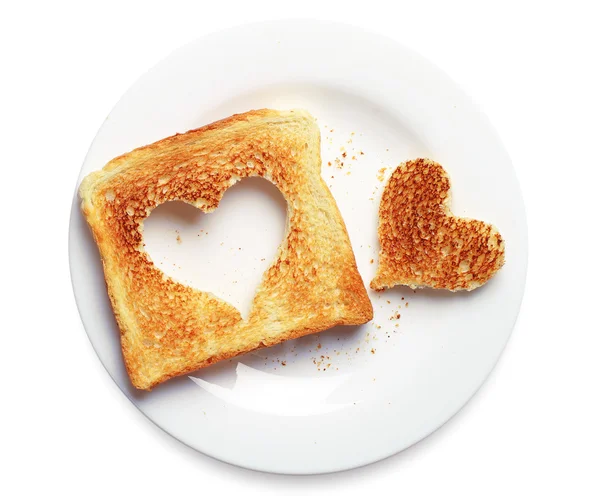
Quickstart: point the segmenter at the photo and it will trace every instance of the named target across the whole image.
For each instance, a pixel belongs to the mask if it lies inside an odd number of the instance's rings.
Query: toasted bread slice
[[[504,262],[504,242],[500,234],[492,225],[472,219],[454,217],[450,210],[450,180],[441,165],[428,159],[419,158],[399,165],[388,181],[383,193],[380,205],[378,234],[381,247],[377,272],[371,283],[371,289],[380,290],[398,285],[405,285],[413,288],[428,287],[452,290],[472,290],[484,284],[501,268]]]
[[[283,112],[264,109],[234,116],[192,131],[167,138],[113,159],[102,170],[89,174],[79,186],[83,212],[91,228],[101,254],[108,291],[120,329],[123,356],[132,384],[139,389],[148,389],[170,378],[196,370],[226,358],[343,324],[358,325],[373,319],[372,307],[356,265],[346,228],[335,202],[320,174],[320,133],[313,117],[302,111]],[[156,267],[144,249],[142,233],[144,220],[155,207],[166,201],[183,200],[206,212],[215,211],[225,191],[239,180],[249,176],[261,176],[273,182],[281,191],[288,203],[288,227],[284,238],[255,295],[249,318],[245,320],[233,306],[211,294],[175,282]]]

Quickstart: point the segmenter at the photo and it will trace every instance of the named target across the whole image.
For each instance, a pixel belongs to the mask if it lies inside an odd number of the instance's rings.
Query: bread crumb
[[[386,169],[387,171],[387,167],[384,167],[378,170],[377,179],[381,182],[385,181],[384,180],[385,174]]]
[[[371,259],[370,262],[371,264],[374,263],[374,259]]]

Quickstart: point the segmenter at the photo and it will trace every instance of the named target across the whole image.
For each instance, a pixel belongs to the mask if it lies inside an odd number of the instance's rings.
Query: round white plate
[[[184,443],[215,458],[249,468],[280,473],[322,473],[352,468],[385,458],[421,440],[453,416],[477,390],[496,363],[508,339],[519,310],[526,275],[527,239],[525,213],[520,190],[508,156],[486,118],[448,77],[418,55],[388,39],[344,25],[311,21],[281,21],[244,26],[214,34],[181,48],[140,78],[111,111],[89,150],[78,180],[119,154],[177,132],[184,132],[232,114],[258,108],[306,108],[317,118],[322,130],[323,173],[345,220],[363,280],[367,286],[376,271],[378,244],[376,232],[379,198],[391,168],[408,159],[426,155],[444,165],[452,180],[454,213],[495,223],[506,241],[506,266],[485,286],[468,294],[398,288],[382,293],[369,292],[375,311],[374,321],[360,327],[342,327],[246,355],[162,384],[149,393],[131,387],[121,357],[118,331],[106,292],[100,258],[75,197],[71,217],[69,249],[73,287],[83,323],[100,360],[125,394],[153,422]],[[278,191],[263,179],[243,180],[227,192],[219,209],[210,216],[182,203],[172,202],[157,209],[146,221],[145,239],[153,260],[175,279],[215,293],[247,312],[253,292],[284,234],[285,205]]]

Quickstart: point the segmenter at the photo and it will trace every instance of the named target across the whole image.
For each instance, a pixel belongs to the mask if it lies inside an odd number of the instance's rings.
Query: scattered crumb
[[[381,182],[383,182],[385,174],[385,172],[387,169],[387,167],[384,167],[378,170],[377,179]]]
[[[284,366],[286,366],[286,361],[281,361],[281,365]]]
[[[342,157],[345,158],[347,157],[347,153],[344,151],[343,150]]]
[[[359,152],[360,155],[364,155],[364,152],[362,151]]]
[[[181,239],[181,236],[178,234],[176,238],[177,241],[180,245],[182,241]]]
[[[331,166],[332,165],[331,161],[328,161],[328,166]]]
[[[353,155],[351,158],[353,160],[357,160],[356,156]]]
[[[405,307],[408,307],[409,303],[407,301],[405,304]]]
[[[371,259],[370,262],[371,264],[374,263],[374,259]]]
[[[375,354],[376,353],[376,349],[374,348],[372,348],[371,351],[372,354]]]

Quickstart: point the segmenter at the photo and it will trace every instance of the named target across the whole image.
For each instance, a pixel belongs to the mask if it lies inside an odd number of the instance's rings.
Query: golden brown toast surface
[[[428,159],[416,159],[398,166],[385,187],[380,205],[378,234],[381,247],[377,272],[371,283],[371,288],[379,290],[399,285],[405,285],[415,288],[424,286],[452,290],[471,290],[485,284],[504,264],[504,242],[500,234],[493,226],[478,220],[455,217],[450,210],[450,180],[441,165]]]
[[[121,333],[121,342],[125,363],[133,386],[147,390],[172,377],[190,372],[226,358],[342,324],[362,324],[372,319],[372,307],[357,268],[345,225],[333,198],[321,177],[320,132],[314,120],[307,112],[259,110],[234,116],[192,131],[170,137],[115,158],[101,170],[89,174],[79,186],[83,212],[91,228],[101,254],[108,292]],[[288,203],[288,228],[273,263],[266,271],[254,298],[249,317],[245,320],[233,306],[211,294],[175,282],[155,266],[144,249],[142,232],[144,220],[156,206],[166,201],[179,200],[187,202],[206,212],[215,211],[226,189],[247,176],[261,176],[275,183]]]

